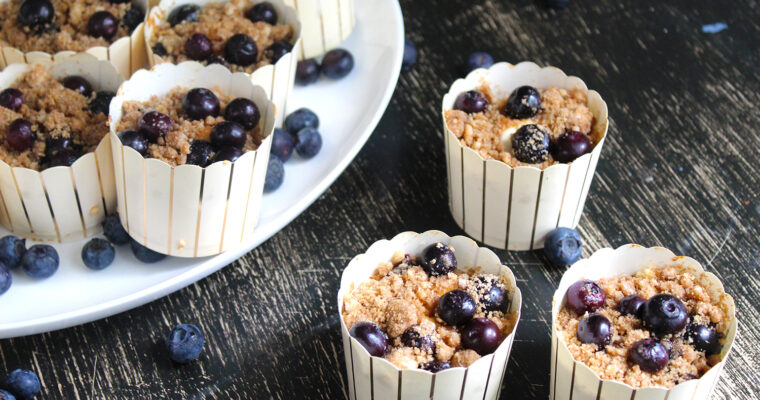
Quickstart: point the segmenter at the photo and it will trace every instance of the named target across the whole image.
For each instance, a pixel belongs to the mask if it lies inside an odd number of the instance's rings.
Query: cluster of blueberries
[[[269,160],[264,189],[266,191],[273,191],[280,187],[284,179],[284,163],[289,160],[294,151],[302,158],[309,159],[318,154],[322,146],[322,137],[318,130],[319,126],[319,118],[314,112],[307,108],[301,108],[286,116],[283,128],[276,128],[273,134],[271,153]]]
[[[140,24],[144,21],[145,11],[133,6],[125,12],[120,22],[114,15],[107,11],[98,11],[92,14],[87,23],[87,32],[90,36],[103,38],[109,41],[116,33],[120,24],[126,27],[130,33]],[[53,21],[55,14],[54,6],[50,0],[24,0],[21,4],[18,11],[18,22],[24,26],[28,27],[30,32],[39,34],[47,32],[55,32],[61,29]],[[112,3],[126,3],[131,0],[108,0]]]
[[[652,296],[647,301],[635,294],[624,297],[617,305],[617,310],[623,315],[631,315],[639,319],[643,327],[650,331],[653,336],[640,340],[633,344],[628,354],[629,361],[639,366],[642,371],[653,373],[664,369],[669,360],[680,355],[673,347],[672,342],[673,338],[680,337],[707,355],[716,354],[720,351],[719,335],[714,326],[704,325],[691,322],[685,305],[677,298],[670,294],[663,293]],[[566,296],[566,304],[568,308],[582,317],[577,326],[577,338],[582,343],[594,344],[601,350],[611,342],[611,324],[608,318],[596,311],[604,306],[607,296],[602,287],[590,280],[574,282],[568,289]]]
[[[55,138],[51,137],[46,140],[45,147],[45,157],[42,164],[48,168],[58,166],[71,166],[81,154],[81,148],[70,138],[61,136]],[[102,113],[108,115],[110,102],[115,94],[109,91],[97,91],[93,97],[93,89],[91,85],[84,77],[73,75],[64,78],[61,83],[66,88],[76,92],[89,99],[89,110],[94,114]],[[6,129],[5,139],[11,149],[22,152],[32,148],[37,138],[36,130],[42,127],[34,128],[32,122],[23,118],[18,118],[10,123]],[[19,111],[25,101],[24,94],[21,90],[14,88],[6,88],[0,92],[0,105],[15,112]]]
[[[448,325],[458,327],[461,334],[463,346],[482,355],[493,353],[500,344],[498,326],[488,318],[474,318],[478,304],[466,290],[456,289],[446,293],[440,298],[436,307],[436,315]],[[430,277],[444,276],[456,269],[457,260],[451,248],[441,243],[434,243],[423,250],[420,265]],[[389,338],[375,323],[363,321],[353,325],[349,332],[372,356],[381,357],[389,350]],[[506,312],[509,306],[509,297],[505,289],[495,282],[487,282],[485,278],[481,278],[484,290],[480,299],[482,309],[488,311],[499,311]],[[401,340],[404,346],[419,348],[427,352],[435,353],[435,344],[430,337],[423,337],[412,327],[402,333]],[[436,360],[423,363],[420,368],[434,373],[451,367],[449,363]],[[413,259],[407,255],[402,263],[409,265],[417,265]]]

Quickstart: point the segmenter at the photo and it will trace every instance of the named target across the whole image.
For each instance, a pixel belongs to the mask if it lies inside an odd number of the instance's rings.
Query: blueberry
[[[300,85],[308,85],[316,82],[318,79],[321,71],[319,63],[313,58],[304,60],[298,62],[295,77],[295,82]]]
[[[451,368],[450,364],[447,362],[437,360],[433,360],[424,363],[420,365],[421,369],[434,373]]]
[[[96,11],[90,18],[87,25],[88,35],[95,37],[102,37],[107,40],[111,38],[116,34],[118,27],[118,21],[109,11]]]
[[[277,189],[282,185],[284,178],[284,166],[281,160],[277,157],[270,157],[268,161],[268,168],[266,172],[265,182],[264,187],[264,191],[268,192],[273,191]]]
[[[582,315],[586,312],[593,312],[600,308],[604,305],[606,298],[606,293],[597,283],[588,280],[574,282],[568,289],[566,295],[567,303],[567,307],[576,313]]]
[[[544,253],[551,263],[557,265],[568,265],[572,264],[580,258],[582,251],[582,243],[578,232],[573,229],[564,227],[559,227],[549,232],[546,237],[543,250]]]
[[[210,39],[204,33],[194,33],[184,42],[184,52],[190,59],[199,61],[208,59],[213,53],[213,45]]]
[[[83,246],[81,253],[82,260],[87,267],[94,270],[101,270],[111,265],[115,257],[115,249],[108,240],[97,238],[93,238]]]
[[[219,149],[226,147],[232,147],[240,149],[245,145],[246,139],[246,135],[244,127],[236,122],[228,121],[223,121],[213,127],[210,136],[210,141],[214,148]]]
[[[110,91],[97,91],[95,98],[90,101],[89,106],[90,111],[95,114],[101,113],[105,115],[109,114],[110,103],[112,99],[115,95],[115,93]]]
[[[226,41],[225,48],[225,59],[230,63],[242,66],[248,66],[256,62],[258,51],[256,43],[250,36],[243,34],[235,34]]]
[[[481,304],[484,311],[497,311],[506,312],[509,305],[510,299],[506,290],[495,279],[486,279],[483,277],[479,277],[476,283],[476,288],[480,296]]]
[[[274,155],[283,162],[288,161],[292,154],[295,146],[295,138],[287,130],[280,128],[276,128],[273,134],[273,138],[271,148],[271,154]]]
[[[129,243],[131,239],[121,222],[118,213],[112,213],[106,217],[102,223],[104,236],[113,243],[117,245],[123,245]]]
[[[688,314],[685,305],[677,298],[669,294],[662,293],[651,297],[644,305],[642,311],[644,326],[657,335],[665,335],[675,333],[680,331],[685,327],[688,322]]]
[[[213,55],[206,59],[206,63],[207,65],[218,64],[223,66],[227,68],[229,68],[229,63],[221,57],[217,55]]]
[[[219,149],[214,156],[213,162],[225,161],[234,162],[245,153],[242,150],[236,147],[228,147],[230,146]]]
[[[548,7],[555,9],[562,9],[566,7],[569,4],[570,0],[546,0],[546,3]]]
[[[468,322],[462,331],[461,337],[462,343],[465,347],[475,351],[482,356],[492,353],[497,349],[500,343],[499,336],[500,331],[498,327],[494,322],[487,318],[474,318]]]
[[[59,166],[69,167],[75,163],[79,157],[70,150],[62,150],[53,155],[47,159],[47,168],[51,168]]]
[[[65,88],[72,90],[86,97],[90,96],[92,92],[92,87],[88,81],[82,76],[72,75],[73,76],[68,76],[63,79],[62,83]]]
[[[178,24],[184,22],[196,22],[198,21],[201,10],[199,6],[194,4],[184,4],[180,6],[173,9],[169,15],[167,19],[171,26],[173,27]]]
[[[190,119],[197,120],[204,120],[207,116],[215,117],[219,115],[220,111],[220,103],[216,95],[211,90],[203,88],[195,88],[188,91],[183,98],[182,103],[182,108],[184,112]]]
[[[494,59],[488,52],[474,52],[469,55],[467,61],[467,72],[480,68],[487,68],[491,67],[494,63]]]
[[[619,301],[617,308],[621,315],[632,315],[640,318],[643,307],[646,301],[640,296],[634,294],[626,296]]]
[[[409,71],[416,61],[418,56],[418,52],[416,47],[414,43],[409,39],[405,39],[403,56],[402,61],[402,69],[405,71]]]
[[[24,97],[23,93],[19,89],[13,88],[5,88],[0,94],[0,106],[7,108],[14,111],[18,111],[24,102]]]
[[[186,164],[195,165],[203,168],[209,165],[213,151],[213,148],[210,142],[202,140],[196,139],[191,143],[190,152],[186,158]]]
[[[385,353],[388,346],[388,338],[376,324],[369,322],[358,322],[353,325],[349,331],[350,336],[354,338],[368,351],[371,356],[382,357]]]
[[[307,108],[300,108],[288,115],[285,119],[284,124],[284,128],[288,130],[294,137],[300,130],[308,127],[317,129],[319,126],[319,119],[313,111]]]
[[[50,23],[53,19],[55,12],[52,2],[48,0],[24,0],[21,4],[18,13],[18,18],[20,23],[25,26],[38,29],[45,25]]]
[[[27,240],[13,235],[6,235],[0,239],[0,262],[10,269],[14,269],[19,266],[26,251],[25,242]]]
[[[512,136],[511,140],[513,153],[518,160],[522,162],[535,164],[543,162],[547,160],[549,155],[550,137],[549,133],[538,126],[533,124],[528,124],[520,127]]]
[[[471,90],[459,94],[456,99],[454,105],[454,109],[463,111],[468,114],[484,112],[489,104],[489,100],[480,92],[476,90]]]
[[[444,294],[439,300],[436,309],[439,317],[447,324],[453,326],[462,325],[472,319],[476,310],[476,304],[474,300],[466,291],[459,289],[455,289]]]
[[[22,118],[19,118],[10,123],[7,128],[6,135],[6,141],[11,148],[17,151],[21,152],[31,148],[36,138],[36,134],[32,129],[32,123]]]
[[[204,346],[205,342],[204,336],[198,327],[192,324],[179,324],[174,327],[169,334],[166,340],[166,345],[170,358],[175,362],[183,364],[188,363],[198,358]]]
[[[687,326],[684,337],[687,342],[692,344],[696,350],[704,352],[707,355],[718,354],[721,349],[718,333],[714,327],[698,324],[691,324]],[[2,293],[2,288],[0,284],[0,293]]]
[[[599,349],[603,348],[611,342],[611,324],[609,320],[601,314],[596,313],[592,313],[587,316],[582,318],[579,322],[577,328],[577,338],[582,343],[596,344]]]
[[[318,154],[322,146],[322,139],[320,133],[314,128],[307,127],[298,131],[296,138],[295,151],[303,158],[311,158]]]
[[[274,64],[281,58],[288,53],[292,51],[293,47],[292,45],[286,41],[280,40],[282,41],[276,41],[266,49],[270,55],[271,63]]]
[[[261,116],[259,109],[254,102],[246,98],[241,97],[233,100],[225,107],[225,119],[238,123],[248,130],[252,129],[257,126],[260,120]]]
[[[122,4],[130,2],[130,0],[107,0],[112,4]]]
[[[422,253],[422,268],[431,276],[442,276],[454,271],[457,266],[457,262],[456,257],[452,248],[442,243],[435,243],[425,248]]]
[[[8,267],[4,263],[0,262],[0,296],[7,292],[12,284],[12,276]]]
[[[167,115],[157,111],[148,111],[141,116],[138,120],[138,132],[142,135],[150,142],[155,142],[160,138],[166,135],[170,130],[173,124],[171,118]]]
[[[638,365],[642,371],[653,373],[660,371],[666,366],[669,359],[669,354],[666,348],[656,340],[652,338],[647,338],[638,341],[631,346],[628,355],[628,360],[634,364]]]
[[[16,369],[10,373],[3,383],[3,387],[15,396],[18,400],[31,400],[40,392],[41,388],[39,378],[34,372],[28,370]]]
[[[35,278],[47,278],[53,275],[59,267],[60,259],[58,254],[54,247],[44,244],[37,244],[30,247],[26,252],[22,258],[22,266],[28,275]]]
[[[588,136],[581,132],[569,130],[560,135],[552,146],[553,155],[556,160],[563,163],[568,163],[573,161],[584,154],[588,153],[591,149],[591,142]]]
[[[251,7],[245,14],[248,19],[253,22],[264,22],[274,26],[277,23],[278,15],[276,10],[272,4],[268,2],[261,2]]]
[[[136,241],[132,239],[130,242],[131,248],[134,255],[138,260],[144,263],[154,263],[163,260],[166,256],[166,255],[159,253],[148,248],[144,246]]]
[[[140,9],[136,7],[128,8],[122,18],[122,24],[127,28],[130,33],[136,29],[139,24],[143,22],[145,17],[144,12]]]
[[[436,345],[430,336],[422,336],[414,327],[410,327],[403,332],[400,338],[403,345],[409,347],[417,348],[427,353],[434,354],[436,350]]]
[[[161,42],[158,42],[153,46],[152,50],[154,54],[160,57],[164,57],[168,55],[168,53],[165,47]]]
[[[126,129],[118,133],[117,135],[121,141],[124,146],[131,147],[143,156],[146,156],[148,152],[148,148],[149,144],[147,139],[141,134],[134,130],[130,129]]]
[[[515,89],[510,95],[505,105],[504,112],[509,118],[520,119],[531,118],[535,116],[541,108],[541,97],[539,91],[530,86],[522,86]]]
[[[321,65],[322,73],[329,78],[336,79],[341,79],[350,73],[354,66],[354,59],[351,53],[347,50],[338,48],[328,51],[323,57]]]
[[[0,389],[0,400],[16,400],[15,395],[14,397],[11,393],[4,390]]]
[[[50,158],[62,151],[71,151],[75,148],[71,138],[60,136],[58,137],[51,137],[46,140],[45,145],[45,157]]]

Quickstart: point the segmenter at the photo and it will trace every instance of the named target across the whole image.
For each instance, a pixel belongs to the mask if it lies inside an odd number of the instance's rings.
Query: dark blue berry
[[[349,334],[354,338],[368,351],[371,356],[382,357],[385,353],[388,346],[388,341],[387,337],[378,326],[370,322],[358,322],[351,327]]]
[[[568,163],[573,161],[584,154],[588,153],[591,149],[591,142],[588,136],[581,132],[569,130],[560,135],[552,145],[552,152],[555,159],[560,162],[564,163]]]
[[[457,266],[457,262],[456,257],[452,248],[442,243],[434,243],[425,248],[422,253],[422,268],[431,276],[442,276],[454,271]]]
[[[211,143],[214,148],[219,149],[226,147],[234,147],[240,149],[245,145],[246,139],[246,135],[244,127],[236,122],[228,121],[223,121],[213,127],[210,136]]]
[[[59,166],[67,167],[72,165],[76,162],[79,157],[71,150],[62,150],[53,155],[47,159],[47,168],[51,168]]]
[[[147,139],[141,134],[136,131],[131,129],[120,131],[117,135],[124,146],[131,147],[143,156],[147,155],[149,143]]]
[[[51,137],[46,140],[45,147],[45,157],[50,158],[59,153],[65,151],[72,151],[74,148],[74,144],[71,138],[61,136],[57,137]]]
[[[47,278],[53,275],[59,267],[60,259],[58,254],[54,247],[44,244],[36,244],[29,248],[22,258],[22,266],[28,275],[35,278]]]
[[[642,297],[634,294],[635,295],[629,295],[620,300],[617,308],[621,315],[632,315],[640,318],[642,311],[643,307],[646,302]]]
[[[409,39],[405,39],[403,56],[402,61],[402,70],[406,71],[410,70],[415,63],[418,56],[418,52],[416,47],[414,43]]]
[[[582,251],[582,243],[578,232],[573,229],[564,227],[559,227],[549,232],[546,237],[543,250],[544,253],[551,263],[557,265],[568,265],[572,264],[580,258]]]
[[[245,14],[248,19],[253,22],[265,22],[271,25],[275,25],[277,23],[278,15],[276,10],[272,4],[268,2],[261,2],[251,7]]]
[[[311,158],[318,154],[322,146],[322,139],[320,133],[314,128],[307,127],[298,131],[296,138],[295,151],[303,158]]]
[[[50,23],[53,19],[55,12],[52,2],[48,0],[24,0],[21,4],[18,13],[18,18],[20,23],[25,26],[38,29],[45,25]]]
[[[184,52],[190,59],[200,61],[205,60],[213,54],[213,46],[211,41],[204,33],[194,33],[184,42]]]
[[[20,265],[24,254],[26,253],[25,239],[12,235],[8,235],[0,238],[0,262],[10,269],[14,269]]]
[[[296,140],[287,130],[281,128],[277,128],[274,130],[271,150],[271,154],[274,155],[283,162],[288,161],[292,154],[294,149]]]
[[[677,298],[669,294],[663,293],[651,297],[643,306],[642,317],[645,327],[657,335],[663,335],[672,334],[680,331],[685,328],[688,321],[688,314],[685,305]]]
[[[634,343],[629,350],[628,356],[628,360],[634,364],[638,365],[642,371],[653,373],[660,371],[667,365],[669,358],[669,354],[666,348],[656,340],[652,338],[646,338]]]
[[[252,64],[257,61],[258,49],[256,43],[250,36],[243,34],[235,34],[226,41],[225,48],[225,59],[230,63],[242,66],[247,66]]]
[[[420,365],[421,369],[434,373],[445,370],[451,368],[450,364],[447,362],[437,360],[433,360],[424,363]]]
[[[568,289],[566,295],[566,303],[567,307],[576,313],[582,315],[586,312],[593,312],[600,308],[604,305],[606,298],[606,293],[597,283],[589,280],[584,280],[573,283]]]
[[[115,249],[108,240],[97,238],[93,238],[83,246],[81,253],[81,257],[85,265],[89,268],[95,270],[101,270],[111,265],[115,257]]]
[[[191,119],[196,120],[203,120],[209,116],[214,117],[218,116],[220,111],[220,103],[216,95],[211,90],[204,88],[195,88],[188,91],[183,98],[182,103],[183,112]]]
[[[719,354],[721,347],[719,341],[719,336],[715,328],[710,326],[698,324],[691,324],[687,326],[684,337],[687,342],[693,345],[696,350],[704,352],[706,355]],[[2,290],[0,287],[0,294]]]
[[[154,263],[162,260],[167,256],[157,252],[150,249],[146,247],[134,240],[131,240],[130,243],[132,251],[135,257],[140,261],[144,263]]]
[[[319,126],[319,118],[313,111],[307,108],[300,108],[288,115],[285,119],[284,126],[294,137],[300,130],[308,127],[317,129]]]
[[[140,9],[136,7],[128,8],[122,18],[122,24],[127,27],[127,28],[130,33],[136,29],[139,24],[143,22],[145,17],[144,12]]]
[[[344,49],[339,48],[328,51],[323,58],[321,65],[322,73],[329,78],[336,79],[341,79],[350,73],[354,66],[354,59],[351,53]]]
[[[436,345],[430,336],[422,336],[414,327],[410,327],[403,332],[400,338],[403,345],[409,347],[417,348],[427,353],[434,354],[436,350]]]
[[[541,97],[539,91],[530,86],[522,86],[515,89],[510,95],[505,105],[504,112],[508,117],[518,119],[532,118],[541,110]]]
[[[480,276],[476,282],[476,290],[478,291],[482,308],[486,311],[497,311],[506,312],[508,308],[510,300],[507,292],[502,285],[493,279],[487,279]]]
[[[114,15],[107,11],[97,11],[92,15],[88,21],[87,27],[89,35],[95,37],[101,37],[108,40],[116,34],[118,27],[118,21]]]
[[[168,55],[168,53],[165,47],[161,42],[157,42],[153,47],[152,50],[154,54],[160,57],[164,57]]]
[[[216,152],[214,157],[213,162],[225,161],[234,162],[245,153],[242,150],[236,147],[232,147],[228,146],[220,149]]]
[[[24,102],[24,97],[23,92],[15,88],[5,88],[0,94],[0,106],[7,108],[14,111],[18,111]]]
[[[0,400],[16,400],[15,396],[13,396],[10,392],[0,389]]]
[[[461,339],[464,347],[475,351],[482,356],[492,353],[497,349],[500,343],[499,336],[500,331],[498,327],[494,322],[487,318],[474,318],[468,322],[462,330]]]
[[[472,319],[476,310],[476,304],[474,300],[466,291],[460,289],[456,289],[446,293],[439,299],[436,310],[439,317],[447,324],[453,326],[462,325]]]
[[[260,120],[261,116],[258,106],[252,101],[246,98],[241,97],[233,100],[225,107],[225,119],[231,121],[238,123],[248,130],[252,129],[257,126]]]
[[[166,340],[166,345],[170,358],[175,362],[183,364],[188,363],[198,358],[204,346],[205,342],[204,336],[198,327],[192,324],[179,324],[172,329]]]
[[[114,213],[107,216],[102,223],[104,236],[113,243],[117,245],[123,245],[129,243],[131,239],[129,235],[122,224],[118,213]]]
[[[302,85],[308,85],[316,82],[318,79],[321,71],[319,63],[313,58],[300,61],[297,64],[295,79],[295,83]]]
[[[24,151],[32,147],[36,138],[36,134],[32,129],[32,123],[20,117],[9,124],[6,131],[6,140],[9,146],[13,149],[20,152]]]
[[[480,68],[487,68],[491,67],[494,63],[494,59],[489,53],[485,52],[473,52],[468,56],[467,63],[467,72]]]
[[[267,49],[268,54],[269,53],[272,65],[274,64],[281,58],[288,53],[292,51],[293,45],[285,41],[276,41],[271,45]]]
[[[549,133],[545,131],[538,126],[533,124],[528,124],[520,127],[512,136],[511,140],[513,153],[518,160],[522,162],[535,164],[543,162],[547,160],[549,155],[550,137]]]
[[[203,168],[209,165],[213,152],[213,147],[210,142],[202,140],[196,139],[192,142],[190,149],[190,153],[186,156],[186,164],[195,165]]]
[[[266,172],[266,175],[264,187],[264,191],[268,192],[273,191],[277,189],[282,185],[284,178],[284,166],[281,160],[277,157],[270,157],[268,161],[268,168]]]
[[[469,114],[482,112],[486,110],[487,106],[489,105],[489,101],[484,94],[476,90],[471,90],[459,94],[456,99],[454,105],[454,109],[462,111]]]
[[[90,101],[89,106],[90,111],[95,114],[101,113],[108,116],[109,112],[110,103],[115,94],[116,93],[109,91],[97,91],[95,98]]]
[[[8,267],[4,263],[0,262],[0,296],[7,292],[12,284],[12,276]]]
[[[3,387],[15,396],[19,400],[31,400],[40,392],[41,388],[38,376],[33,372],[28,370],[16,369],[10,373],[3,383]]]
[[[599,349],[603,348],[611,342],[611,324],[609,320],[601,314],[596,313],[592,313],[587,316],[582,318],[579,322],[577,328],[577,338],[581,343],[596,344]]]
[[[555,9],[562,9],[566,7],[569,4],[570,0],[546,0],[546,3],[548,7]]]
[[[92,87],[90,83],[82,76],[73,75],[64,78],[62,82],[63,86],[68,89],[72,90],[81,94],[86,97],[89,97],[92,92]]]
[[[199,6],[194,4],[184,4],[180,6],[173,9],[169,15],[167,19],[172,27],[180,23],[185,22],[197,22],[201,11]]]
[[[160,138],[166,135],[170,130],[173,124],[171,118],[167,115],[157,111],[148,111],[141,116],[138,120],[138,132],[151,142],[155,142]],[[183,100],[183,107],[184,105],[184,98]]]

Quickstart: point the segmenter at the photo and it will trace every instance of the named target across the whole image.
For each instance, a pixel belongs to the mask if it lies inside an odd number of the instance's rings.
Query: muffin
[[[301,44],[296,50],[300,60],[312,58],[320,55],[339,46],[352,33],[355,23],[354,0],[318,0],[310,2],[299,2],[297,8],[295,0],[284,0],[285,4],[297,9],[303,32]]]
[[[546,234],[558,226],[575,227],[578,223],[608,127],[607,106],[596,91],[586,89],[584,82],[553,67],[541,68],[531,62],[516,64],[498,63],[488,69],[478,69],[454,83],[443,99],[442,109],[451,213],[456,221],[470,236],[491,246],[512,250],[528,250],[542,248]]]
[[[662,398],[677,399],[708,398],[730,351],[736,329],[734,301],[714,275],[707,272],[693,259],[677,256],[664,248],[646,248],[636,245],[626,245],[615,250],[603,248],[588,259],[577,262],[565,273],[553,300],[552,391],[557,399],[590,396],[602,399],[630,398],[635,395],[636,399]]]
[[[89,54],[79,54],[74,56],[60,59],[53,63],[17,64],[8,67],[0,73],[0,192],[4,200],[0,220],[4,226],[15,233],[34,239],[62,241],[82,238],[100,231],[100,223],[107,213],[115,211],[115,189],[107,121],[109,103],[123,79],[110,62],[98,60]]]
[[[431,231],[420,234],[407,232],[373,244],[365,254],[355,257],[343,273],[338,300],[351,399],[371,398],[379,393],[397,393],[400,399],[413,399],[430,396],[459,399],[462,392],[466,398],[497,398],[520,314],[521,295],[510,270],[502,265],[494,253],[461,236],[451,238],[440,232]]]

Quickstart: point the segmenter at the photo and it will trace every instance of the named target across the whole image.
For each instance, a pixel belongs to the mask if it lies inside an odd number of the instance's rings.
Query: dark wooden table
[[[549,11],[533,0],[402,1],[407,36],[417,43],[422,57],[411,71],[403,73],[390,105],[372,138],[350,167],[314,205],[274,237],[236,263],[194,285],[135,310],[83,326],[35,336],[0,341],[0,372],[23,366],[38,371],[44,384],[43,399],[189,399],[212,398],[340,399],[347,396],[336,303],[339,276],[349,259],[373,242],[405,230],[440,229],[453,235],[462,233],[449,215],[439,110],[441,96],[462,71],[457,67],[470,50],[488,50],[500,61],[532,60],[580,76],[603,95],[610,108],[611,128],[580,226],[586,256],[598,248],[636,242],[647,245],[662,245],[691,256],[720,276],[736,300],[740,332],[714,399],[757,399],[760,375],[760,150],[760,4],[757,0],[575,1],[564,11]],[[539,252],[498,252],[515,272],[524,295],[523,315],[504,383],[504,399],[546,399],[548,395],[550,320],[550,297],[563,269],[548,266]],[[170,363],[160,344],[168,329],[178,322],[192,322],[203,328],[208,341],[199,361],[179,368]],[[702,24],[725,21],[729,28],[716,34],[702,33]]]

